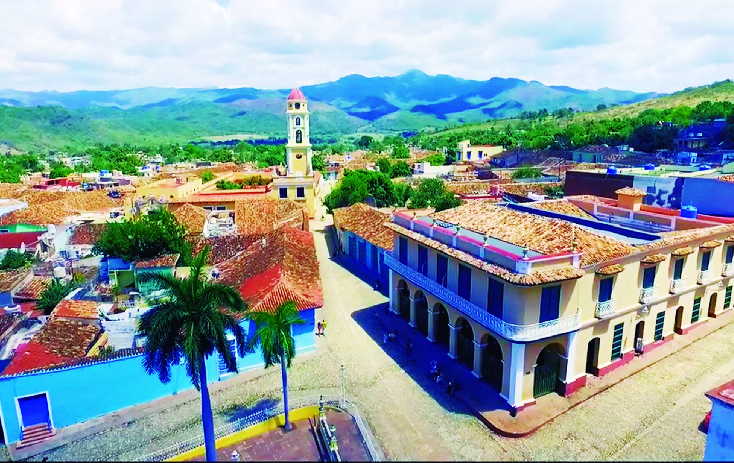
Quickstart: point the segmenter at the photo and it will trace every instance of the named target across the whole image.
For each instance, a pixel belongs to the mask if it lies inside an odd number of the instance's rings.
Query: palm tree
[[[228,330],[234,335],[240,356],[244,355],[246,342],[243,328],[238,323],[237,319],[223,309],[237,313],[245,311],[245,305],[238,292],[230,286],[209,281],[203,270],[210,249],[206,248],[191,259],[190,274],[185,278],[155,273],[147,273],[142,276],[143,281],[153,280],[161,289],[165,289],[167,296],[160,304],[141,316],[138,331],[145,336],[145,353],[144,366],[148,374],[157,374],[163,383],[171,380],[171,367],[183,360],[192,383],[201,394],[202,420],[207,461],[216,461],[215,437],[211,404],[207,385],[206,358],[216,350],[222,357],[229,368],[236,369],[236,360],[230,352],[226,336]]]
[[[280,363],[285,417],[284,429],[289,432],[292,428],[289,418],[287,370],[295,356],[295,341],[292,334],[292,325],[305,323],[298,313],[296,304],[290,300],[280,305],[274,313],[258,311],[248,311],[248,317],[256,323],[256,331],[249,344],[249,348],[260,346],[266,368]]]

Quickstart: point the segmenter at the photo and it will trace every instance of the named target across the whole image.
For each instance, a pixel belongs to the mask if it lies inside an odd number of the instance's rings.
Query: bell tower
[[[286,146],[287,160],[287,176],[309,176],[313,174],[311,160],[312,154],[309,133],[309,115],[308,106],[306,98],[299,88],[293,88],[287,99],[287,104],[286,111],[288,123],[288,141]]]

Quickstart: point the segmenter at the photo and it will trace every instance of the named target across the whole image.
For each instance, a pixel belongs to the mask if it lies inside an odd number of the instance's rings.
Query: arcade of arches
[[[393,288],[394,293],[391,298],[391,310],[431,341],[443,346],[450,357],[471,371],[474,376],[486,382],[496,390],[514,407],[533,402],[535,398],[553,392],[564,393],[563,381],[566,377],[567,361],[566,357],[567,335],[527,345],[508,341],[475,322],[431,294],[398,277]]]

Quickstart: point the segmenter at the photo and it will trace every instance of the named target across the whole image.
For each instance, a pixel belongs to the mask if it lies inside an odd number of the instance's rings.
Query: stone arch
[[[534,378],[533,395],[535,398],[558,391],[561,375],[561,368],[563,364],[562,358],[565,354],[565,349],[560,343],[554,342],[545,346],[539,353],[536,361]]]
[[[482,378],[500,392],[502,388],[503,370],[503,354],[502,347],[498,340],[489,333],[484,333],[480,339],[481,344],[485,346],[482,350]]]
[[[454,325],[457,338],[456,353],[458,361],[471,369],[473,368],[474,358],[474,331],[470,323],[464,317],[459,317]]]
[[[397,285],[398,309],[398,313],[403,319],[409,320],[410,316],[410,290],[407,283],[404,280],[400,279]]]
[[[435,319],[435,338],[436,342],[445,346],[448,348],[450,337],[448,312],[445,306],[439,302],[434,305]]]
[[[428,336],[428,301],[423,291],[417,290],[413,295],[415,307],[415,328],[424,335]]]
[[[680,306],[676,309],[675,316],[674,331],[679,334],[682,334],[682,330],[684,311],[684,306]]]

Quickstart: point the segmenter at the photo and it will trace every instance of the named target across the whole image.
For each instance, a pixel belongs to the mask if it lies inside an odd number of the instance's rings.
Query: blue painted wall
[[[730,201],[734,196],[734,183],[719,181],[714,179],[698,178],[685,178],[682,195],[682,205],[692,205],[697,207],[699,213],[703,214],[725,216],[729,217],[734,216],[734,201]]]
[[[12,297],[12,294],[9,292],[0,292],[0,307],[7,307],[12,306],[14,305]]]
[[[707,437],[703,461],[734,461],[734,407],[717,399],[712,399],[712,410]]]
[[[141,404],[193,388],[182,364],[172,368],[171,382],[164,384],[156,376],[147,374],[143,367],[142,354],[88,365],[8,377],[0,377],[0,412],[6,443],[13,443],[21,439],[21,425],[16,406],[16,398],[47,392],[52,423],[55,429],[86,421],[128,407]],[[297,352],[302,353],[315,349],[314,322],[314,309],[300,312],[306,323],[293,329]],[[261,353],[258,349],[237,359],[239,373],[262,366]],[[217,354],[207,358],[207,371],[209,382],[215,382],[230,377],[232,374],[220,376]],[[251,321],[243,321],[243,327],[251,334],[255,328]]]

